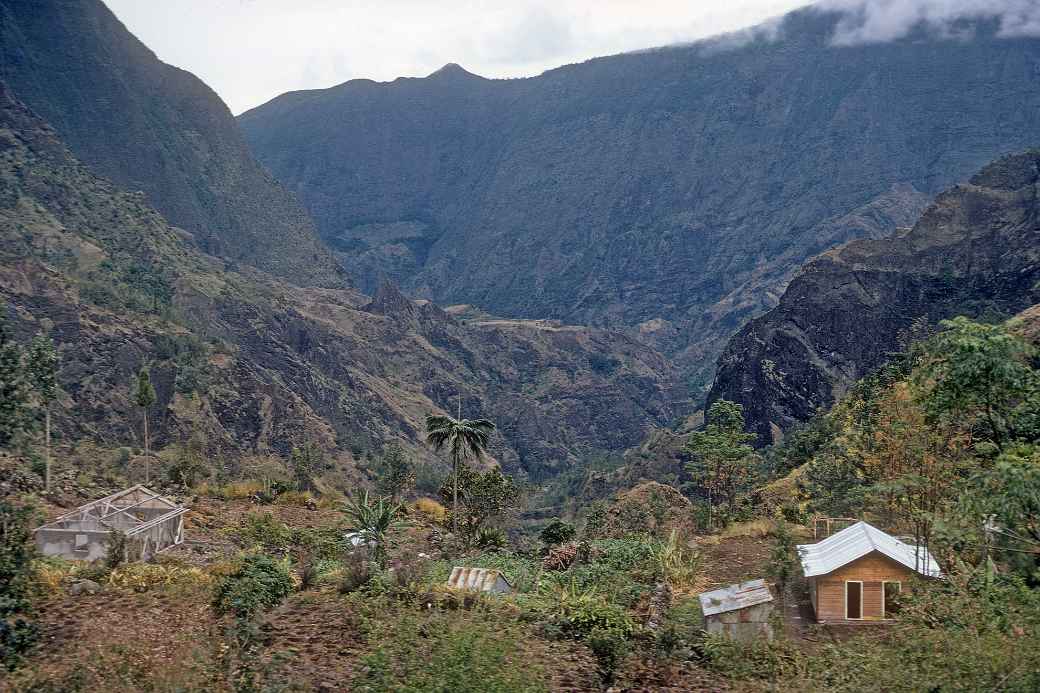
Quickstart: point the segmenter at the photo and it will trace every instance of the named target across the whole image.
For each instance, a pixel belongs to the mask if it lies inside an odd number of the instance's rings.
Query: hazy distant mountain
[[[711,399],[724,398],[742,403],[751,424],[765,442],[798,421],[805,421],[819,408],[831,405],[852,383],[883,363],[909,333],[915,322],[924,319],[933,329],[939,320],[957,315],[1007,317],[1040,302],[1040,149],[990,164],[968,182],[940,195],[911,231],[880,240],[858,240],[813,260],[791,283],[777,307],[747,325],[730,342],[720,360]]]
[[[487,80],[451,64],[426,78],[379,83],[358,79],[329,89],[285,94],[239,118],[255,153],[312,213],[322,234],[366,290],[386,274],[414,293],[445,303],[472,303],[497,314],[637,326],[644,339],[674,353],[688,371],[709,379],[715,354],[741,323],[773,306],[793,271],[811,256],[856,237],[879,237],[914,222],[931,196],[1000,155],[1040,142],[1040,39],[997,39],[993,26],[975,26],[975,39],[944,39],[921,32],[891,43],[844,47],[831,45],[836,16],[806,9],[784,17],[775,40],[730,38],[606,58],[560,68],[531,79]]]
[[[210,253],[238,260],[299,283],[333,285],[344,280],[305,211],[252,157],[227,107],[213,91],[191,74],[165,64],[133,36],[99,0],[0,0],[0,75],[26,104],[50,123],[82,162],[127,190],[142,190],[149,200],[171,223],[192,233],[199,246]]]

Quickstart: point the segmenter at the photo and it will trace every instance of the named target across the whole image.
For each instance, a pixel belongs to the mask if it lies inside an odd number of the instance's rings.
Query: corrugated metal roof
[[[706,616],[750,607],[773,600],[773,596],[764,578],[732,585],[699,595],[702,613]]]
[[[941,577],[940,567],[926,549],[907,544],[865,522],[861,521],[838,532],[818,543],[798,546],[805,577],[824,575],[876,551],[909,568],[929,577]]]
[[[511,585],[500,570],[455,566],[452,571],[448,581],[449,586],[456,589],[467,589],[488,592],[503,592],[511,590]]]

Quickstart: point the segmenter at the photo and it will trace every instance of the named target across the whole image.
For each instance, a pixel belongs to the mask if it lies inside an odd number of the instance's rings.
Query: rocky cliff
[[[924,31],[884,44],[836,46],[832,40],[838,16],[810,9],[789,14],[771,31],[604,58],[556,69],[531,79],[487,80],[452,64],[428,77],[379,83],[359,79],[328,89],[286,94],[238,118],[255,153],[312,213],[321,232],[366,291],[388,275],[410,292],[444,303],[470,303],[500,316],[557,318],[578,323],[621,325],[676,357],[695,381],[708,379],[724,341],[748,319],[774,306],[792,273],[808,258],[854,238],[877,238],[914,223],[932,196],[998,157],[1040,142],[1040,40],[998,37],[995,27],[982,22],[956,40]]]
[[[226,106],[214,92],[192,74],[160,62],[154,53],[132,36],[100,0],[0,0],[0,79],[5,80],[21,100],[53,126],[78,159],[127,191],[143,191],[148,202],[174,225],[190,233],[199,247],[208,253],[252,265],[293,282],[331,286],[344,283],[342,275],[303,209],[253,158]]]
[[[746,417],[764,442],[774,438],[794,423],[807,420],[818,408],[829,406],[854,382],[881,364],[889,354],[899,349],[916,323],[932,323],[956,315],[995,318],[1010,316],[1040,301],[1040,150],[1005,157],[983,169],[968,182],[941,194],[911,230],[885,239],[856,241],[816,258],[791,282],[776,308],[749,323],[730,341],[720,360],[710,399],[726,398],[743,404]]]
[[[351,290],[293,286],[267,274],[203,254],[149,205],[144,194],[124,192],[77,161],[53,130],[0,83],[0,300],[19,340],[41,331],[58,343],[62,361],[55,429],[62,444],[89,440],[110,446],[139,444],[140,413],[130,403],[129,386],[137,367],[150,362],[159,400],[149,413],[156,447],[202,438],[216,460],[253,452],[285,453],[294,445],[310,441],[348,462],[398,439],[422,458],[433,454],[421,441],[424,416],[432,412],[454,411],[461,394],[465,415],[491,417],[500,427],[491,452],[507,469],[536,478],[547,477],[592,449],[621,450],[640,441],[647,428],[673,419],[673,373],[663,357],[626,336],[604,330],[524,321],[458,321],[432,304],[414,303],[387,284],[372,299]]]

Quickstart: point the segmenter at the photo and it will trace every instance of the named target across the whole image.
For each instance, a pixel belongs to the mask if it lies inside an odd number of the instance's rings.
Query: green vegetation
[[[353,498],[349,499],[345,509],[351,531],[355,533],[361,547],[370,547],[373,552],[373,557],[380,566],[385,567],[392,531],[403,526],[404,522],[403,514],[404,506],[385,499],[374,499],[366,489]]]
[[[703,431],[697,431],[691,434],[685,449],[695,457],[688,465],[688,470],[695,483],[704,489],[707,494],[709,527],[714,527],[723,519],[716,516],[721,512],[734,513],[739,495],[748,489],[752,481],[756,460],[753,448],[748,444],[756,438],[754,434],[746,433],[741,406],[732,402],[721,400],[712,404],[707,415],[707,425]]]
[[[30,409],[30,385],[24,366],[22,349],[11,338],[6,323],[6,306],[0,302],[0,449],[10,448],[19,441],[19,437],[31,432],[33,427]]]
[[[499,518],[508,511],[520,507],[520,490],[514,481],[500,471],[497,467],[483,472],[462,465],[451,479],[447,480],[440,490],[440,495],[446,502],[453,502],[452,520],[453,530],[458,532],[458,521],[461,520],[462,534],[471,544],[486,524]]]
[[[491,434],[496,426],[490,421],[483,419],[472,420],[461,419],[461,411],[458,419],[443,415],[429,415],[426,420],[426,438],[438,451],[447,446],[451,453],[452,467],[452,531],[457,534],[459,515],[458,499],[460,482],[460,469],[467,455],[471,455],[478,459],[482,458],[488,446]]]
[[[396,502],[416,484],[416,466],[413,460],[407,456],[399,443],[393,442],[385,448],[379,462],[376,472],[376,490]]]
[[[31,562],[35,556],[32,529],[36,515],[31,506],[14,504],[0,497],[0,662],[11,671],[19,665],[23,657],[39,638],[38,627],[26,618],[33,612],[31,600],[34,575]]]
[[[145,484],[150,482],[150,446],[148,409],[156,402],[156,392],[151,382],[148,365],[142,364],[136,376],[133,388],[133,403],[141,409],[143,425],[143,436],[146,460],[145,475]]]
[[[487,614],[445,613],[422,618],[406,613],[391,621],[387,629],[380,631],[374,650],[363,659],[363,673],[353,682],[352,690],[376,693],[442,691],[465,693],[534,693],[549,690],[540,666],[525,659],[520,645],[530,636],[518,624],[504,625],[498,621],[489,621]]]
[[[251,554],[243,557],[240,567],[216,585],[212,605],[217,614],[231,614],[241,619],[251,618],[261,611],[275,606],[292,592],[293,583],[285,564],[263,554]]]

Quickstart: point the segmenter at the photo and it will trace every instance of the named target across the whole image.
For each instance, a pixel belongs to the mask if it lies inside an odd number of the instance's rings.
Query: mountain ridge
[[[496,315],[609,325],[643,337],[642,324],[661,325],[648,339],[678,361],[694,385],[710,382],[713,365],[726,340],[746,320],[771,308],[796,269],[810,257],[855,237],[882,237],[913,223],[931,197],[1000,155],[1031,146],[1040,136],[1040,40],[1005,39],[981,29],[976,41],[955,42],[916,37],[880,46],[834,47],[827,41],[837,19],[824,13],[803,11],[787,15],[776,40],[753,40],[722,50],[710,42],[600,58],[516,80],[417,78],[379,84],[354,82],[308,93],[285,95],[238,117],[253,151],[313,214],[320,232],[363,291],[371,291],[387,276],[412,295],[447,304],[472,304]],[[863,209],[873,209],[850,224],[841,221]]]
[[[286,192],[252,156],[226,106],[216,93],[190,72],[162,63],[154,52],[130,34],[122,23],[99,0],[3,0],[0,4],[0,75],[20,98],[52,126],[81,161],[126,190],[143,190],[149,201],[175,225],[188,231],[204,251],[255,266],[298,283],[340,286],[346,278],[316,234],[312,221],[293,196]]]
[[[776,308],[751,321],[731,339],[721,357],[709,400],[726,399],[743,404],[749,425],[767,443],[836,401],[851,384],[882,364],[920,330],[952,316],[1007,318],[1040,302],[1040,150],[1035,149],[992,162],[969,180],[939,195],[912,230],[883,239],[851,241],[812,260],[789,285]]]

